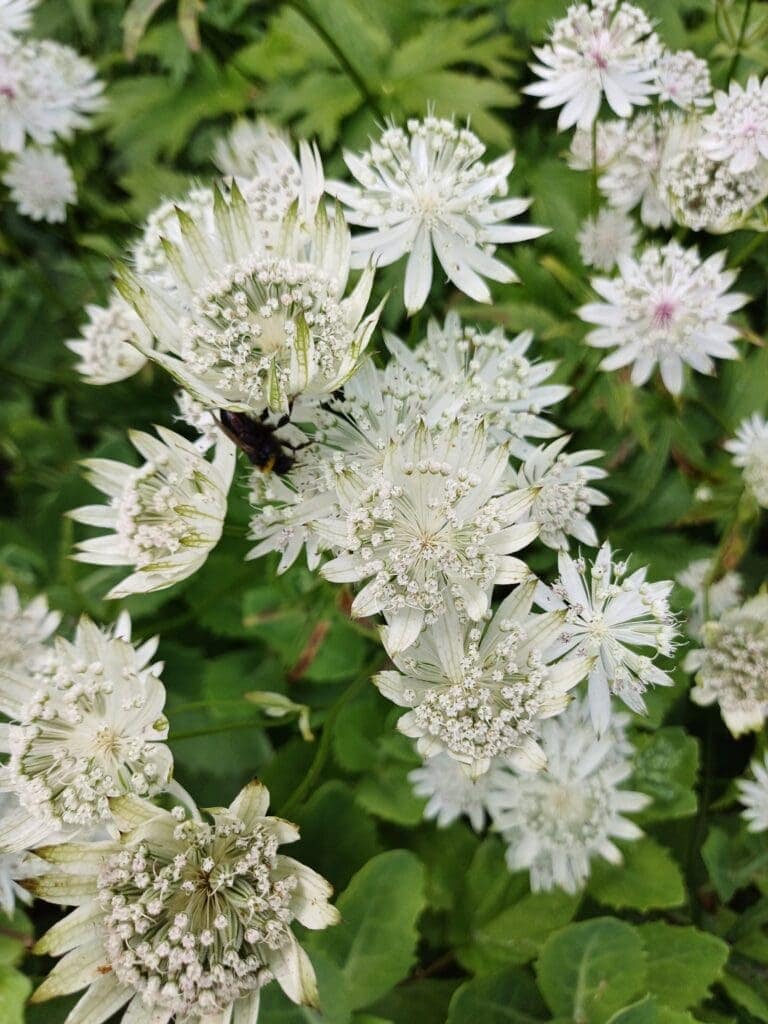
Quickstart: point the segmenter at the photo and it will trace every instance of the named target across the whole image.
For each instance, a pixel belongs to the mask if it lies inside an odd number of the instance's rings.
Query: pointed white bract
[[[761,729],[768,714],[768,595],[760,594],[738,607],[729,609],[716,621],[707,621],[702,630],[702,647],[689,653],[684,664],[686,671],[695,674],[695,684],[691,691],[691,698],[695,703],[706,706],[717,702],[726,725],[734,737]]]
[[[631,380],[636,387],[646,383],[657,365],[664,385],[674,395],[683,390],[685,365],[705,374],[714,374],[715,358],[732,359],[739,355],[733,342],[741,333],[730,321],[730,315],[749,301],[749,295],[727,291],[736,279],[736,271],[724,270],[726,251],[721,251],[702,261],[696,248],[684,249],[674,240],[663,246],[649,245],[637,259],[620,258],[618,278],[593,278],[592,286],[603,301],[590,303],[580,308],[579,315],[588,323],[597,325],[586,337],[587,343],[598,348],[616,347],[600,364],[602,369],[611,370],[632,365]]]
[[[290,929],[294,920],[310,929],[322,929],[338,922],[338,912],[328,902],[333,890],[322,877],[299,862],[278,852],[279,846],[299,839],[296,826],[267,814],[269,794],[258,782],[251,782],[227,808],[214,808],[206,818],[185,816],[183,809],[163,810],[134,797],[113,800],[113,810],[122,832],[119,842],[49,847],[38,852],[52,867],[32,888],[40,897],[77,908],[38,941],[36,952],[64,956],[32,997],[35,1003],[88,987],[68,1020],[98,1024],[123,1009],[126,1022],[229,1021],[233,1024],[256,1024],[260,989],[274,978],[292,1002],[317,1008],[317,989],[313,965]]]
[[[0,671],[32,669],[48,652],[50,639],[61,619],[60,613],[49,610],[46,597],[42,595],[23,605],[15,586],[7,584],[0,587]]]
[[[733,464],[742,469],[744,481],[761,507],[768,508],[768,421],[757,412],[742,421],[734,438],[725,443],[725,447],[733,456]]]
[[[183,423],[198,435],[194,443],[195,447],[203,456],[222,438],[222,431],[216,416],[207,408],[182,389],[174,395],[178,411],[174,419]]]
[[[474,300],[488,303],[492,297],[484,278],[502,282],[518,280],[512,269],[493,254],[496,246],[536,238],[549,229],[506,223],[527,209],[531,201],[507,196],[507,179],[515,164],[512,152],[489,163],[482,161],[486,149],[474,132],[430,115],[422,120],[409,119],[406,131],[390,123],[364,154],[344,154],[348,169],[359,184],[329,183],[328,189],[345,204],[348,223],[369,229],[353,239],[354,266],[364,266],[369,260],[379,267],[392,264],[408,253],[404,287],[405,307],[411,315],[424,306],[433,280],[433,249],[449,281]]]
[[[98,565],[131,566],[135,570],[108,593],[109,599],[163,589],[190,576],[203,564],[221,536],[236,457],[236,447],[224,436],[218,441],[212,462],[207,460],[192,443],[174,432],[158,426],[159,440],[144,432],[130,431],[131,441],[146,461],[139,469],[114,460],[92,459],[83,461],[89,481],[109,498],[108,504],[83,506],[68,513],[75,521],[113,531],[107,534],[79,542],[74,559]]]
[[[642,694],[651,685],[672,686],[674,681],[653,662],[657,655],[669,656],[673,653],[676,627],[669,605],[669,596],[673,585],[671,581],[647,582],[645,567],[628,574],[628,564],[613,560],[610,544],[604,542],[593,563],[589,564],[582,558],[574,559],[564,552],[559,555],[559,578],[551,588],[540,586],[536,601],[544,608],[566,610],[566,621],[560,637],[563,651],[574,650],[595,660],[589,675],[589,707],[594,727],[601,735],[608,728],[611,718],[611,694],[615,695],[634,711],[641,714],[647,713]]]
[[[416,795],[427,799],[423,817],[428,820],[434,819],[438,827],[445,828],[462,817],[467,817],[475,832],[481,832],[485,826],[486,816],[485,803],[487,792],[488,773],[474,778],[466,772],[461,763],[443,752],[426,758],[422,767],[410,771],[408,778]]]
[[[584,221],[577,236],[582,260],[586,265],[605,272],[613,270],[620,258],[630,257],[639,239],[639,234],[633,221],[623,210],[602,208],[595,216]]]
[[[562,130],[575,126],[588,130],[597,117],[604,97],[617,117],[628,118],[635,106],[648,104],[650,96],[657,92],[656,65],[663,49],[645,12],[635,5],[614,0],[592,0],[592,3],[571,3],[564,17],[554,23],[547,45],[533,48],[539,63],[530,66],[541,80],[526,87],[524,92],[540,98],[539,106],[546,109],[561,107],[557,127]]]
[[[486,431],[480,426],[471,432],[462,431],[456,423],[446,429],[430,429],[422,419],[415,430],[387,454],[382,471],[371,476],[345,467],[337,480],[340,514],[317,525],[321,536],[342,553],[322,567],[322,575],[334,582],[367,582],[352,604],[352,614],[360,617],[382,612],[389,623],[388,642],[391,652],[404,650],[414,642],[425,625],[436,622],[443,614],[450,596],[462,616],[478,622],[488,610],[491,588],[498,583],[516,583],[529,574],[525,563],[512,556],[535,538],[538,526],[520,521],[534,497],[534,492],[514,490],[506,482],[508,447],[498,446],[489,451]]]
[[[23,883],[29,879],[38,877],[47,870],[47,864],[27,849],[21,849],[10,852],[0,853],[0,910],[9,917],[13,915],[17,901],[26,904],[32,903],[32,896]],[[14,794],[9,792],[0,792],[0,829],[6,819],[18,819],[20,809],[18,800]],[[54,833],[43,837],[43,842],[55,842],[61,837]]]
[[[718,579],[712,579],[716,566],[714,560],[705,558],[692,561],[677,577],[677,582],[692,592],[693,598],[688,614],[686,628],[690,637],[700,640],[702,627],[706,621],[719,618],[724,612],[740,604],[742,600],[743,580],[740,574],[732,571],[726,573]]]
[[[730,81],[728,92],[716,91],[714,98],[715,110],[704,118],[701,144],[704,152],[714,160],[727,162],[729,170],[735,174],[750,171],[768,159],[768,80],[760,82],[756,75],[751,75],[745,88],[735,81]]]
[[[50,653],[32,669],[0,669],[0,710],[11,722],[0,732],[0,750],[11,755],[0,776],[0,788],[15,795],[20,808],[0,822],[0,853],[22,850],[41,843],[53,831],[89,833],[97,826],[111,825],[110,798],[129,793],[152,795],[162,789],[171,777],[172,757],[165,745],[169,725],[163,714],[165,691],[159,679],[162,663],[149,663],[157,647],[156,638],[135,648],[130,641],[130,619],[124,613],[113,630],[98,627],[86,616],[80,620],[72,643],[59,637]]]
[[[80,337],[64,343],[80,358],[76,368],[86,382],[95,385],[106,385],[129,378],[139,371],[146,363],[146,357],[134,342],[138,342],[145,351],[152,345],[151,335],[133,309],[117,292],[113,292],[106,307],[88,305],[85,310],[89,317],[88,321],[81,329]]]
[[[511,871],[529,870],[532,891],[548,891],[557,887],[574,894],[583,888],[590,874],[592,861],[599,858],[621,865],[623,857],[614,840],[637,840],[643,833],[626,815],[640,811],[651,802],[646,795],[623,788],[632,773],[631,748],[625,737],[626,716],[615,716],[609,731],[597,739],[590,723],[586,702],[576,702],[557,718],[543,723],[541,740],[548,766],[546,773],[522,773],[512,765],[496,763],[489,774],[487,802],[494,825],[507,843],[506,859]]]
[[[2,181],[10,190],[11,197],[21,213],[33,220],[51,223],[65,222],[66,218],[66,206],[76,201],[76,188],[71,169],[64,157],[48,149],[31,146],[12,157],[2,177]]]
[[[316,145],[301,141],[298,146],[299,154],[297,159],[289,135],[264,119],[254,121],[242,118],[235,123],[226,136],[217,141],[214,152],[214,161],[221,171],[235,181],[246,202],[261,220],[279,222],[284,218],[293,204],[297,202],[300,216],[305,223],[312,223],[325,190],[324,174],[319,152]]]
[[[13,44],[15,36],[26,31],[32,25],[33,10],[40,0],[0,0],[0,45]]]
[[[539,615],[530,612],[538,581],[531,577],[506,598],[486,625],[463,622],[450,602],[440,620],[425,628],[417,642],[405,652],[391,648],[392,630],[384,630],[383,639],[398,671],[381,671],[373,680],[384,696],[409,710],[397,723],[401,733],[416,739],[418,752],[426,759],[442,752],[464,765],[468,774],[475,779],[487,771],[494,757],[506,757],[527,770],[541,769],[547,761],[537,741],[542,720],[563,711],[568,701],[568,692],[590,671],[592,656],[564,656],[557,642],[564,627],[567,613],[560,611]]]
[[[159,281],[154,274],[132,273],[124,269],[118,286],[142,318],[163,351],[148,351],[148,355],[170,372],[186,391],[210,408],[224,408],[258,417],[264,410],[285,413],[298,395],[328,396],[342,385],[354,372],[376,324],[379,311],[365,315],[374,272],[367,268],[352,292],[347,295],[350,234],[339,209],[330,220],[321,204],[311,225],[302,223],[295,205],[279,226],[259,220],[235,188],[228,197],[217,191],[212,227],[198,224],[182,211],[177,211],[179,240],[163,242],[169,268]]]
[[[739,795],[739,799],[743,806],[742,816],[748,823],[747,827],[750,832],[762,832],[768,830],[768,755],[764,755],[762,760],[753,760],[750,766],[753,778],[743,778],[738,780],[736,784]]]
[[[200,226],[202,230],[210,230],[213,223],[214,192],[211,188],[195,186],[178,199],[163,201],[149,214],[140,237],[133,247],[131,260],[139,275],[154,276],[163,281],[167,288],[175,287],[167,242],[177,246],[182,242],[181,223],[177,211],[180,211]]]
[[[399,389],[418,396],[429,423],[448,422],[455,418],[469,428],[483,419],[493,441],[510,442],[516,454],[523,454],[531,448],[524,439],[554,437],[561,431],[541,414],[571,393],[566,385],[547,383],[557,367],[556,361],[533,361],[528,355],[534,333],[526,331],[509,340],[500,327],[485,333],[476,327],[463,324],[457,313],[447,314],[443,326],[433,319],[428,323],[426,337],[411,350],[395,336],[385,331],[385,341],[393,357],[388,369],[391,375],[395,367],[400,376]]]
[[[606,471],[587,464],[604,455],[598,450],[571,452],[563,451],[570,438],[562,437],[545,446],[531,452],[526,458],[517,475],[517,484],[520,489],[532,489],[536,495],[525,517],[540,526],[539,539],[546,545],[557,550],[567,550],[570,544],[569,536],[591,547],[597,547],[599,542],[594,528],[587,518],[592,507],[609,504],[606,496],[592,486],[593,482],[607,477]]]

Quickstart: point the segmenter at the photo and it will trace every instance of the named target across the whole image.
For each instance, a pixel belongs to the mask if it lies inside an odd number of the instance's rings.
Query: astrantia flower
[[[714,160],[727,162],[730,171],[736,174],[752,170],[762,160],[768,159],[768,79],[760,83],[754,74],[749,79],[745,89],[736,81],[730,81],[728,93],[717,91],[714,96],[715,111],[703,119],[703,133],[701,144],[704,152]]]
[[[299,142],[299,159],[294,154],[289,136],[264,119],[254,121],[239,119],[226,136],[218,140],[214,152],[214,162],[224,174],[233,177],[247,203],[261,220],[279,222],[285,216],[293,203],[297,201],[301,217],[309,224],[313,221],[325,187],[322,163],[317,147],[303,140]]]
[[[50,223],[66,221],[66,205],[76,202],[76,187],[70,167],[62,156],[47,149],[30,147],[11,159],[2,178],[3,183],[11,190],[11,198],[17,205],[21,213],[37,221],[44,220]]]
[[[668,101],[683,109],[709,106],[710,101],[711,83],[708,63],[695,55],[691,50],[664,53],[656,63],[656,71],[659,100]]]
[[[128,793],[152,795],[167,785],[172,769],[172,757],[165,743],[169,725],[163,714],[165,691],[158,677],[163,664],[149,664],[158,644],[156,638],[136,648],[130,644],[130,620],[123,615],[115,631],[101,629],[85,617],[80,620],[72,643],[58,637],[52,654],[33,671],[0,671],[0,711],[12,721],[0,729],[0,749],[11,755],[0,776],[0,789],[14,793],[21,807],[0,821],[0,852],[27,849],[43,841],[51,831],[83,832],[112,822],[108,799]]]
[[[702,132],[700,119],[690,118],[684,121],[671,124],[667,133],[657,178],[658,190],[664,204],[673,214],[676,221],[695,230],[704,230],[714,233],[723,233],[735,230],[746,220],[751,212],[768,194],[768,163],[762,161],[751,170],[735,173],[724,163],[716,161],[702,149]]]
[[[557,436],[560,429],[542,416],[542,412],[568,395],[570,387],[546,382],[558,365],[555,361],[534,362],[526,355],[533,341],[532,331],[526,331],[509,340],[500,327],[487,332],[462,323],[457,313],[449,313],[442,326],[432,319],[428,324],[426,338],[411,350],[392,334],[385,333],[385,341],[394,358],[387,369],[390,373],[396,369],[402,373],[405,385],[410,385],[423,404],[425,414],[430,421],[457,419],[469,426],[483,419],[492,438],[499,442],[512,441],[521,454],[531,448],[523,442],[526,437],[540,438]]]
[[[761,832],[768,829],[768,755],[764,755],[763,761],[753,760],[750,766],[754,779],[743,778],[737,781],[740,802],[745,806],[741,816],[748,822],[747,828],[751,832]]]
[[[85,310],[90,320],[81,327],[81,336],[64,343],[80,357],[76,368],[86,382],[95,385],[106,385],[129,378],[139,371],[146,363],[146,357],[132,341],[138,341],[145,350],[152,345],[151,336],[141,320],[130,305],[118,293],[114,291],[107,306],[86,305]]]
[[[389,265],[408,253],[404,289],[405,305],[410,315],[422,308],[430,290],[433,274],[433,248],[448,279],[461,291],[478,301],[489,302],[492,296],[483,278],[504,282],[518,280],[512,269],[492,255],[495,245],[534,239],[549,229],[505,223],[528,208],[531,200],[507,197],[507,179],[515,164],[512,152],[489,163],[482,162],[486,147],[468,128],[458,128],[453,122],[430,116],[422,120],[409,120],[406,131],[391,124],[361,156],[345,153],[345,162],[360,186],[335,183],[328,188],[346,205],[348,222],[371,230],[353,238],[354,265],[363,266],[369,259],[379,266]]]
[[[684,249],[675,241],[662,246],[648,246],[637,259],[620,258],[619,276],[613,279],[593,278],[592,286],[604,302],[588,303],[578,311],[582,319],[598,326],[586,336],[587,343],[598,348],[617,347],[599,364],[603,370],[613,370],[632,363],[631,381],[636,387],[645,384],[658,364],[663,382],[671,393],[679,394],[683,387],[683,368],[687,364],[700,373],[714,373],[714,358],[735,359],[739,354],[733,343],[741,332],[729,323],[730,314],[750,300],[746,294],[726,291],[736,279],[737,272],[723,269],[727,252],[723,250],[702,261],[696,248]]]
[[[32,21],[32,11],[40,0],[0,0],[0,44],[8,45],[14,43],[14,36],[29,29]]]
[[[604,271],[611,271],[621,257],[630,257],[639,237],[637,229],[632,219],[623,210],[603,208],[599,211],[596,217],[585,219],[577,236],[581,257],[585,265]]]
[[[133,249],[132,257],[137,271],[142,275],[156,275],[167,280],[169,286],[174,286],[168,251],[164,243],[169,242],[178,246],[182,240],[181,223],[176,211],[180,210],[205,230],[210,230],[213,223],[214,192],[211,188],[193,187],[180,199],[162,201],[148,216],[141,236]]]
[[[398,670],[380,672],[373,681],[385,697],[410,710],[398,720],[399,731],[417,740],[417,749],[424,758],[443,752],[466,766],[471,777],[477,777],[487,771],[494,756],[509,757],[527,770],[541,769],[547,762],[537,742],[541,720],[560,713],[568,702],[567,693],[590,671],[590,657],[558,657],[554,647],[565,622],[565,611],[538,615],[530,613],[537,581],[528,580],[504,600],[486,627],[462,622],[449,601],[442,617],[424,630],[417,643],[403,654],[386,645]]]
[[[10,917],[13,913],[17,899],[28,905],[32,899],[30,892],[20,883],[43,874],[47,869],[48,865],[25,848],[11,853],[0,853],[0,910]],[[18,799],[12,794],[0,792],[0,829],[6,818],[16,816],[19,809]],[[54,834],[44,839],[45,843],[56,841],[59,837]]]
[[[439,753],[426,759],[421,767],[410,772],[408,776],[416,795],[427,799],[424,815],[424,819],[435,819],[439,828],[447,827],[461,817],[466,815],[476,833],[482,831],[486,819],[485,803],[488,774],[473,779],[455,759],[444,753]]]
[[[728,610],[716,621],[707,622],[702,629],[703,648],[689,652],[685,661],[685,670],[695,674],[695,684],[691,692],[691,698],[695,703],[705,706],[718,702],[725,724],[734,736],[761,729],[768,714],[768,595],[760,594],[739,607]]]
[[[164,351],[150,353],[193,397],[211,407],[240,411],[257,418],[265,409],[287,414],[291,401],[301,394],[328,395],[343,385],[355,370],[377,322],[378,310],[364,317],[373,279],[372,267],[363,272],[354,290],[345,298],[349,269],[349,231],[339,210],[330,222],[322,204],[311,227],[301,224],[294,207],[283,223],[279,239],[273,245],[264,233],[263,224],[235,189],[229,198],[218,194],[211,231],[179,211],[180,241],[167,243],[169,268],[162,278],[124,270],[119,286],[126,299],[130,300]]]
[[[671,656],[676,631],[668,600],[673,585],[672,581],[646,582],[646,567],[627,575],[627,563],[613,562],[610,544],[604,543],[590,567],[582,558],[574,559],[564,552],[559,555],[559,578],[550,590],[542,586],[538,595],[539,603],[546,608],[562,608],[568,611],[561,639],[564,650],[576,650],[596,659],[589,676],[589,704],[594,726],[600,734],[608,727],[611,716],[610,694],[616,695],[633,710],[639,713],[647,712],[642,695],[649,685],[673,686],[673,679],[652,662],[657,654]]]
[[[656,117],[647,113],[639,113],[626,127],[623,138],[617,145],[613,158],[607,164],[599,179],[599,189],[614,208],[627,212],[639,205],[640,220],[648,227],[668,227],[672,221],[672,216],[659,189],[658,179],[668,132],[677,119],[676,117]]]
[[[130,440],[146,461],[139,469],[114,460],[92,459],[83,461],[89,481],[110,498],[108,504],[84,506],[68,513],[75,521],[112,530],[109,534],[79,542],[76,560],[100,565],[130,565],[135,570],[106,595],[111,598],[164,589],[196,572],[220,538],[227,507],[227,496],[235,465],[236,449],[225,437],[218,443],[213,462],[207,461],[193,444],[172,431],[158,427],[159,440],[144,432],[130,431]]]
[[[742,469],[745,483],[753,493],[759,505],[768,509],[768,421],[757,412],[740,423],[734,439],[726,442],[725,448],[734,455],[733,464]]]
[[[720,578],[708,583],[714,567],[712,560],[706,558],[693,561],[677,576],[677,582],[692,592],[693,598],[688,614],[687,623],[687,632],[691,637],[700,638],[702,625],[711,618],[718,619],[727,610],[741,603],[743,581],[741,575],[735,572],[727,572]]]
[[[528,572],[526,565],[511,555],[532,541],[539,529],[535,524],[518,524],[533,498],[532,491],[514,491],[504,482],[509,452],[503,444],[489,452],[485,430],[481,427],[470,433],[453,428],[431,432],[422,420],[415,432],[388,454],[382,471],[372,476],[345,469],[336,483],[342,513],[317,525],[329,544],[344,552],[323,566],[322,575],[334,582],[367,582],[353,602],[352,614],[365,617],[382,611],[389,623],[388,644],[391,653],[404,650],[414,642],[426,623],[435,622],[444,612],[446,598],[451,594],[463,615],[477,622],[488,610],[490,590],[494,584],[519,582]]]
[[[590,4],[583,3],[571,4],[564,17],[554,23],[548,45],[532,48],[540,63],[530,66],[543,81],[527,86],[524,91],[541,99],[539,106],[546,109],[562,106],[558,119],[558,128],[562,130],[572,127],[589,128],[596,119],[604,96],[614,113],[623,118],[630,116],[633,106],[647,105],[650,95],[656,92],[655,65],[661,53],[661,45],[645,12],[634,5],[613,0],[595,0]]]
[[[623,815],[640,811],[650,803],[647,795],[622,788],[633,772],[624,735],[624,715],[613,720],[611,731],[596,739],[583,703],[577,701],[560,716],[543,723],[541,740],[548,764],[547,772],[524,774],[510,765],[496,764],[490,772],[487,802],[494,825],[507,843],[506,861],[512,871],[529,870],[532,891],[550,890],[558,887],[575,894],[587,883],[593,859],[601,858],[619,866],[623,856],[613,840],[637,840],[643,832]]]
[[[55,956],[65,954],[32,997],[34,1003],[89,987],[70,1015],[71,1023],[101,1024],[125,1007],[124,1021],[139,1024],[228,1021],[232,1024],[256,1024],[261,988],[274,978],[294,1003],[317,1007],[317,988],[312,964],[290,929],[294,920],[313,930],[338,923],[338,912],[327,902],[333,890],[322,877],[294,859],[278,853],[279,846],[299,839],[296,826],[267,814],[269,795],[264,786],[252,781],[228,807],[211,810],[210,819],[186,818],[180,808],[172,813],[131,797],[113,801],[113,811],[124,833],[120,841],[52,846],[38,851],[52,866],[46,875],[30,884],[36,894],[55,903],[78,905],[78,909],[51,928],[37,944],[34,951]]]
[[[36,664],[48,649],[48,641],[60,622],[60,613],[49,610],[46,597],[42,594],[23,606],[15,586],[5,585],[0,588],[0,670],[18,669]]]
[[[586,465],[605,454],[597,449],[577,452],[563,452],[570,437],[563,437],[529,454],[518,472],[517,483],[521,489],[530,488],[534,490],[535,496],[526,517],[540,526],[539,539],[550,548],[568,550],[569,536],[592,547],[598,547],[598,539],[594,529],[587,517],[592,507],[609,504],[606,496],[592,486],[592,482],[607,477],[606,471],[594,466]]]

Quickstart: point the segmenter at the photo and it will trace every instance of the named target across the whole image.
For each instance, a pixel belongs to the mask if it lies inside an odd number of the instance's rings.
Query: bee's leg
[[[263,423],[268,419],[269,415],[269,409],[265,408],[259,415],[259,421]]]
[[[282,446],[286,448],[295,453],[304,449],[305,449],[314,443],[311,439],[306,442],[296,445],[291,442],[287,441],[281,441]]]
[[[282,415],[275,425],[274,429],[278,430],[290,423],[290,416],[291,414],[289,410],[289,413]]]

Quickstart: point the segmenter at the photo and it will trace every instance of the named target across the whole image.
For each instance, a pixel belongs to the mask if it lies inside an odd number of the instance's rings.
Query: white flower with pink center
[[[599,365],[606,371],[632,365],[631,380],[636,387],[646,383],[657,365],[665,386],[673,395],[682,392],[685,364],[702,373],[713,374],[715,358],[733,359],[739,354],[733,343],[741,332],[729,322],[730,315],[750,300],[746,294],[727,291],[736,278],[736,272],[723,270],[726,252],[719,252],[702,261],[696,248],[684,249],[675,241],[663,246],[648,246],[637,259],[621,256],[618,261],[619,275],[612,279],[601,277],[592,279],[592,287],[604,301],[589,303],[579,309],[582,320],[597,326],[586,337],[587,343],[597,348],[615,348]]]
[[[763,160],[768,159],[768,79],[761,82],[753,74],[744,88],[736,82],[731,82],[728,92],[719,91],[714,95],[715,111],[704,119],[702,146],[704,152],[714,160],[727,162],[729,170],[734,173],[746,172],[753,169]]]
[[[533,48],[539,62],[530,66],[542,80],[526,87],[525,92],[538,97],[542,108],[562,107],[558,120],[558,128],[562,130],[572,127],[589,128],[597,118],[603,97],[617,116],[624,118],[631,116],[633,107],[648,104],[650,95],[658,91],[655,68],[663,50],[646,13],[634,5],[610,0],[593,0],[592,4],[580,3],[571,5],[563,18],[554,23],[548,45]]]

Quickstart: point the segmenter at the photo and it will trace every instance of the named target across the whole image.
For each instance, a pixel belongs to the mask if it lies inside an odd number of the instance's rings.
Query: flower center
[[[664,299],[657,303],[652,312],[652,324],[654,328],[661,330],[666,330],[670,328],[674,319],[676,311],[676,305],[671,299]]]

